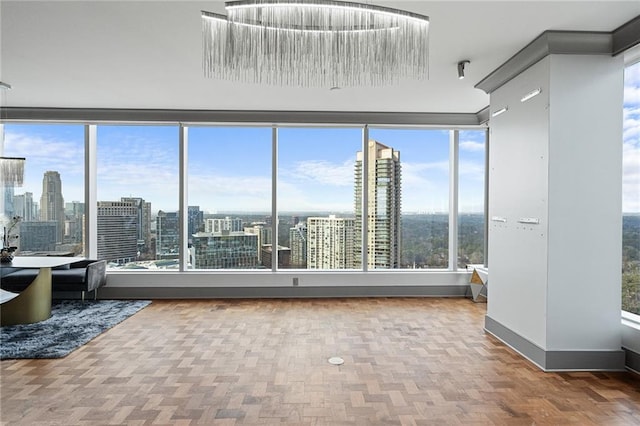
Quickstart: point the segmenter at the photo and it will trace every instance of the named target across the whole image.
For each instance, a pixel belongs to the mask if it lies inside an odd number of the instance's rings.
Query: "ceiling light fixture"
[[[397,83],[402,77],[420,80],[428,78],[428,36],[429,20],[427,16],[390,8],[350,2],[325,0],[241,0],[225,2],[226,15],[202,11],[203,37],[203,64],[205,76],[210,77],[252,83],[287,86],[318,87],[384,86]]]
[[[502,114],[508,110],[508,107],[504,107],[502,108],[497,110],[492,113],[492,117],[496,117]]]
[[[21,157],[6,157],[2,156],[0,159],[0,186],[20,186],[23,184],[24,176],[24,170],[25,158]]]
[[[465,77],[464,70],[465,72],[465,66],[466,64],[470,64],[470,61],[468,60],[462,60],[464,61],[460,61],[457,65],[458,77],[458,79],[464,79]]]
[[[536,89],[528,93],[521,98],[521,102],[525,102],[538,95],[541,93],[541,89],[539,88]]]

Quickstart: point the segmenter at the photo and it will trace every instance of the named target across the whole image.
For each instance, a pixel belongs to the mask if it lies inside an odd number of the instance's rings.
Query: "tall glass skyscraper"
[[[179,255],[180,241],[179,237],[180,221],[180,217],[178,212],[165,212],[161,210],[157,213],[156,222],[156,259],[178,259]]]
[[[399,268],[401,263],[401,175],[400,152],[373,140],[369,140],[365,152],[358,151],[355,166],[355,213],[354,268],[360,268],[362,264],[361,255],[363,178],[368,179],[367,200],[367,222],[368,230],[366,238],[368,260],[367,267],[371,269],[380,269]],[[364,160],[366,154],[368,167],[364,171]]]
[[[46,171],[43,178],[42,193],[40,203],[41,214],[40,219],[43,221],[54,221],[57,223],[56,238],[56,243],[62,243],[64,238],[65,222],[65,210],[64,201],[62,193],[62,186],[60,174],[56,171]]]

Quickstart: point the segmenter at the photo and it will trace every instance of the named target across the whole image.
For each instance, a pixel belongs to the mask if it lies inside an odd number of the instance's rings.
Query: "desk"
[[[38,275],[30,285],[23,291],[0,305],[0,324],[3,326],[17,324],[25,324],[37,322],[47,319],[51,316],[52,285],[51,284],[51,268],[66,265],[78,260],[80,258],[74,257],[33,257],[26,256],[22,257],[15,257],[11,263],[0,263],[0,268],[22,268],[39,269]]]

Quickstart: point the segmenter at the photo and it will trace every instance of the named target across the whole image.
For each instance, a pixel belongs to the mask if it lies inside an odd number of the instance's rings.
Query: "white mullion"
[[[277,203],[277,190],[278,168],[278,130],[276,126],[272,126],[272,209],[272,251],[271,255],[272,259],[272,266],[271,270],[275,272],[277,271],[278,261],[278,233],[279,221]],[[261,250],[260,246],[257,250]]]
[[[364,272],[368,272],[368,205],[369,181],[368,177],[369,161],[368,151],[369,135],[369,130],[368,125],[363,126],[362,151],[363,155],[362,166],[362,174],[361,178],[362,182],[361,207],[361,211],[362,233],[360,237],[362,242],[361,246],[362,250],[361,256],[362,262],[362,267]]]
[[[85,241],[84,242],[84,252],[86,258],[97,259],[98,254],[97,243],[97,164],[97,125],[84,125],[85,162],[84,191],[84,201],[85,205],[84,214],[85,221],[84,226]]]
[[[484,175],[485,179],[484,186],[484,266],[488,268],[488,246],[489,224],[489,161],[490,139],[490,132],[488,127],[485,131],[485,171]]]
[[[450,155],[449,162],[450,166],[449,181],[450,183],[449,194],[449,261],[448,270],[455,271],[458,267],[457,263],[458,249],[458,189],[459,179],[458,175],[459,167],[459,130],[450,130],[450,145],[449,149]]]
[[[188,269],[188,193],[187,183],[188,139],[188,127],[180,123],[179,132],[179,216],[180,220],[179,233],[180,242],[179,263],[180,272]]]

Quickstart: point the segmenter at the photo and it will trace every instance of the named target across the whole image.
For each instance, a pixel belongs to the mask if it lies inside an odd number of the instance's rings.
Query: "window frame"
[[[483,130],[488,133],[487,122],[479,123],[481,114],[429,114],[413,113],[404,118],[394,113],[348,113],[346,118],[336,113],[311,112],[294,114],[293,119],[269,123],[259,120],[261,114],[254,112],[227,112],[236,118],[241,116],[243,120],[227,121],[192,121],[184,122],[173,120],[161,113],[163,120],[137,120],[138,113],[128,121],[109,120],[109,116],[123,114],[124,111],[109,111],[103,120],[62,120],[53,116],[43,120],[31,117],[27,120],[8,120],[4,122],[9,125],[26,121],[32,124],[46,124],[69,123],[84,125],[85,131],[85,202],[88,206],[87,211],[85,249],[89,257],[97,255],[97,229],[96,222],[97,212],[96,163],[97,125],[179,126],[179,208],[186,211],[188,204],[186,186],[188,134],[189,127],[232,126],[263,127],[272,126],[272,151],[273,172],[272,189],[272,215],[277,218],[277,132],[279,128],[299,127],[316,128],[339,128],[343,127],[363,129],[363,142],[368,139],[368,128],[373,125],[377,128],[390,128],[444,130],[450,131],[451,141],[460,130]],[[307,274],[311,273],[325,274],[333,271],[286,270],[277,268],[277,251],[272,253],[272,269],[263,271],[245,270],[230,271],[204,270],[195,271],[187,269],[187,252],[181,249],[179,273],[202,273],[207,274],[226,273],[270,273],[289,274],[297,272]],[[399,269],[380,271],[366,270],[367,261],[363,258],[363,268],[354,273],[391,274],[413,273],[413,271]],[[466,273],[466,270],[457,267],[456,262],[449,261],[448,269],[420,270],[421,274],[439,272],[455,272]],[[453,175],[457,169],[457,156],[450,156],[450,180],[457,182],[458,177]],[[180,242],[186,248],[186,215],[182,215]],[[455,257],[458,250],[452,250],[451,244],[457,242],[457,227],[454,227],[456,238],[449,238],[449,255]],[[457,223],[457,210],[449,209],[449,223]],[[116,271],[112,274],[150,274],[150,271]],[[457,124],[428,124],[434,121],[450,121]],[[308,119],[303,122],[293,122],[301,114]],[[55,115],[57,111],[45,109],[43,115]],[[286,116],[273,111],[268,116],[275,114],[281,117]],[[458,188],[454,185],[450,185],[450,192]],[[88,113],[77,110],[79,116]],[[331,117],[335,121],[327,121],[325,117]],[[487,205],[485,192],[485,210]],[[485,176],[489,175],[486,167]],[[450,200],[456,198],[450,195]],[[277,226],[274,220],[273,228]]]

